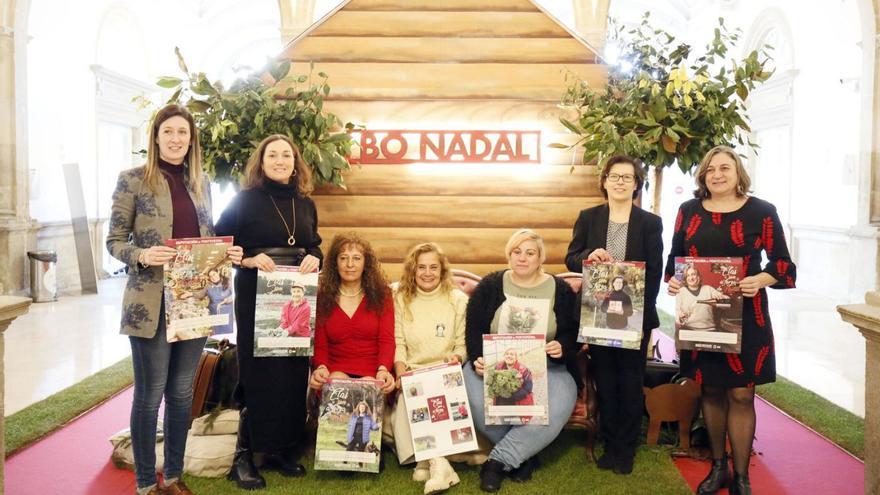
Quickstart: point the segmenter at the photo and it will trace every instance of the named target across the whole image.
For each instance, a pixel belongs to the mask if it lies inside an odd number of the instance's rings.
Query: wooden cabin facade
[[[594,167],[581,165],[580,152],[546,147],[551,142],[571,143],[574,137],[558,122],[563,111],[557,106],[567,84],[567,74],[602,86],[608,73],[586,43],[529,0],[349,0],[290,43],[281,57],[292,60],[295,73],[308,73],[308,64],[314,62],[316,71],[327,72],[332,91],[324,107],[345,121],[365,125],[367,130],[439,131],[449,132],[450,141],[459,135],[459,153],[448,160],[409,163],[395,162],[393,149],[382,163],[355,165],[345,176],[347,189],[321,187],[313,196],[319,211],[320,231],[327,245],[334,234],[355,229],[373,243],[391,280],[398,279],[407,249],[418,242],[436,241],[444,248],[454,266],[481,275],[506,266],[503,245],[516,228],[531,227],[544,236],[547,253],[546,269],[554,274],[564,272],[564,254],[579,210],[602,202]],[[540,149],[531,151],[530,162],[513,161],[501,151],[499,163],[462,163],[467,156],[488,155],[484,147],[500,143],[502,133],[493,131],[540,133]],[[479,152],[462,150],[478,139],[487,139]]]

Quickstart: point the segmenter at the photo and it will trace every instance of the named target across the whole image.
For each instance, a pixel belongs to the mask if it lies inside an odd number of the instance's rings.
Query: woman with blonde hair
[[[198,134],[192,115],[182,106],[171,104],[158,111],[151,123],[146,165],[120,172],[114,194],[106,246],[110,254],[128,266],[128,280],[123,297],[121,333],[129,336],[134,370],[134,396],[131,413],[131,432],[138,494],[192,494],[181,479],[186,441],[190,423],[193,378],[206,338],[199,338],[168,343],[166,336],[163,275],[163,265],[175,256],[176,250],[165,246],[165,240],[173,238],[214,236],[211,214],[210,182],[202,172]],[[165,399],[164,442],[165,449],[164,472],[165,487],[158,486],[155,448],[158,411],[163,395]],[[232,247],[226,253],[236,263],[241,260],[241,247]]]
[[[235,394],[240,406],[239,434],[233,466],[228,477],[243,489],[263,489],[267,484],[253,463],[253,452],[266,454],[267,464],[276,466],[284,476],[298,477],[305,475],[305,468],[299,463],[300,443],[303,438],[306,414],[304,399],[307,389],[309,366],[309,357],[254,357],[254,337],[255,307],[258,270],[272,273],[277,265],[299,266],[302,274],[317,271],[323,258],[316,207],[310,196],[313,187],[311,170],[290,138],[283,135],[271,135],[264,139],[253,152],[243,173],[242,190],[224,211],[217,225],[218,235],[233,235],[246,252],[235,279],[235,313],[237,328],[239,379]]]
[[[561,279],[545,273],[542,267],[546,254],[542,237],[531,229],[520,229],[510,237],[505,248],[505,254],[510,268],[489,274],[480,281],[469,300],[466,315],[466,348],[470,363],[464,366],[465,383],[473,411],[483,411],[485,403],[483,385],[485,367],[482,337],[486,334],[504,333],[505,329],[500,320],[508,305],[508,298],[529,301],[533,308],[547,307],[547,323],[540,327],[530,326],[528,333],[545,333],[546,341],[548,396],[552,402],[549,408],[549,425],[487,425],[483,413],[473,414],[475,428],[495,444],[480,474],[482,491],[493,492],[499,490],[505,474],[518,483],[529,481],[538,464],[536,455],[557,437],[571,415],[575,403],[579,379],[574,359],[578,351],[576,340],[578,328],[576,315],[577,299],[569,285]]]
[[[695,198],[681,204],[675,223],[671,249],[666,267],[669,294],[675,296],[682,290],[692,290],[675,278],[675,257],[741,257],[746,276],[738,283],[743,299],[741,350],[740,354],[699,351],[681,352],[680,359],[682,372],[696,380],[702,387],[702,412],[708,430],[713,459],[711,470],[696,491],[702,495],[715,493],[729,484],[729,494],[751,494],[748,470],[756,424],[754,398],[755,386],[775,381],[776,376],[773,332],[769,314],[766,287],[785,289],[795,287],[796,269],[787,249],[783,228],[773,204],[749,195],[750,180],[738,154],[728,146],[717,146],[706,154],[697,170]],[[731,444],[734,471],[731,478],[725,444],[728,438]],[[764,254],[769,261],[762,266]]]
[[[463,363],[466,357],[464,336],[467,296],[453,285],[448,257],[437,244],[430,242],[416,245],[407,254],[403,268],[403,273],[394,294],[396,348],[394,362],[395,373],[398,378],[404,373],[438,363]],[[413,474],[414,481],[426,481],[424,493],[438,493],[460,482],[459,478],[446,458],[439,457],[418,463]],[[392,441],[401,466],[415,461],[410,428],[402,398],[391,409],[386,439]],[[399,378],[396,387],[400,389]]]

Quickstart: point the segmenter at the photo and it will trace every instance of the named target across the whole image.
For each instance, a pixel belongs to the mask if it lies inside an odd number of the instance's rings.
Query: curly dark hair
[[[330,315],[336,303],[341,280],[338,270],[338,256],[347,248],[351,246],[357,247],[364,254],[364,269],[361,282],[368,309],[381,315],[386,299],[391,296],[387,278],[371,245],[367,240],[355,232],[351,232],[336,235],[333,239],[320,274],[317,301],[316,317],[318,321],[322,321]]]

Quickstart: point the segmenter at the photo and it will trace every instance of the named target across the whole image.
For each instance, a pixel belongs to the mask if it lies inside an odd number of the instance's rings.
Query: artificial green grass
[[[859,458],[864,460],[864,420],[856,415],[805,388],[798,385],[782,376],[777,375],[777,382],[758,386],[756,392],[761,397],[781,410],[824,436]],[[674,339],[674,319],[670,314],[658,309],[659,318],[661,322],[660,330]]]
[[[627,477],[599,470],[595,464],[585,458],[585,434],[581,431],[563,431],[556,441],[538,456],[543,464],[535,473],[532,482],[516,483],[505,479],[500,493],[512,495],[587,493],[601,495],[642,494],[646,493],[665,494],[692,494],[672,461],[669,448],[641,446],[638,450],[633,473]],[[345,473],[312,470],[313,460],[312,456],[302,459],[309,473],[303,478],[286,478],[273,471],[261,471],[267,481],[268,489],[260,492],[268,494],[307,493],[311,495],[374,494],[421,495],[425,484],[411,481],[412,465],[401,467],[394,456],[385,449],[384,454],[385,469],[379,474]],[[223,479],[211,479],[185,476],[186,483],[196,492],[217,495],[246,493],[237,489],[234,482]],[[479,468],[462,464],[453,464],[462,482],[448,491],[450,495],[482,493],[479,488]]]
[[[818,432],[859,458],[864,460],[864,419],[836,405],[815,393],[800,386],[781,376],[777,376],[777,382],[768,384],[757,387],[757,394],[789,415]]]
[[[7,456],[49,434],[83,413],[103,402],[133,382],[132,359],[128,357],[109,367],[49,397],[5,418],[5,452]]]

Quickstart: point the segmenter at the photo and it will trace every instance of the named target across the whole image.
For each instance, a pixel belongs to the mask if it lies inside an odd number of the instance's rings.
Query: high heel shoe
[[[720,459],[714,459],[711,470],[698,486],[697,491],[697,495],[709,495],[717,493],[720,489],[726,487],[730,479],[730,477],[727,454]]]
[[[730,495],[751,495],[751,490],[749,477],[747,473],[743,475],[733,472],[733,477],[728,490]]]

